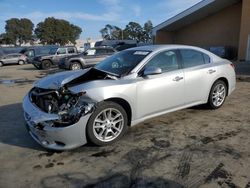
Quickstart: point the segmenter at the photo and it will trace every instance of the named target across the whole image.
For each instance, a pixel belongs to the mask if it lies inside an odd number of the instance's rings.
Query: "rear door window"
[[[68,54],[72,54],[76,53],[76,52],[75,48],[71,47],[66,50],[68,50]]]
[[[66,48],[59,48],[57,52],[58,55],[62,55],[67,53],[66,50]]]
[[[180,50],[180,53],[183,65],[184,68],[188,68],[197,66],[202,65],[208,63],[210,63],[210,57],[207,55],[201,52],[194,50],[186,49],[182,49],[184,50]]]

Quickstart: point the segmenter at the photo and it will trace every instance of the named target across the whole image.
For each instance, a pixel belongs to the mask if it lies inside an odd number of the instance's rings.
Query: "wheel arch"
[[[81,60],[76,59],[72,59],[72,61],[71,59],[69,63],[71,67],[72,63],[76,62],[77,64],[78,62],[83,69],[83,62],[79,61]]]
[[[115,98],[110,98],[103,100],[106,101],[114,102],[122,106],[126,112],[128,117],[128,125],[131,126],[132,114],[132,109],[129,103],[129,102],[124,99],[120,98],[117,98],[113,97]]]
[[[51,64],[53,64],[53,61],[51,59],[45,58],[47,59],[42,59],[42,62],[46,61],[50,61]]]
[[[24,65],[25,63],[26,62],[22,59],[19,59],[18,62],[19,65],[19,62],[23,62]]]
[[[221,81],[225,82],[227,88],[226,93],[227,91],[226,96],[228,96],[229,88],[229,82],[227,78],[225,77],[220,77],[214,81],[213,84],[217,81],[221,80]],[[212,87],[211,88],[212,90]]]
[[[223,76],[219,77],[213,81],[210,87],[210,89],[208,93],[206,98],[206,102],[208,102],[210,93],[214,84],[218,81],[220,80],[225,82],[227,88],[226,92],[226,96],[228,96],[229,88],[229,82],[227,78]]]

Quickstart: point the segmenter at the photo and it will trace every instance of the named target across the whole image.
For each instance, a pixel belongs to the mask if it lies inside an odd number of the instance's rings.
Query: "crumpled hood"
[[[55,73],[57,74],[50,75],[41,79],[34,83],[34,87],[37,87],[45,89],[58,89],[65,84],[80,76],[84,75],[90,69],[83,69],[85,70],[70,71],[66,71],[59,73]]]

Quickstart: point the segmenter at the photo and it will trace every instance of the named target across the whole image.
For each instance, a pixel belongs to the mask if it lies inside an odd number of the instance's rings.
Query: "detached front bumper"
[[[52,122],[61,118],[56,114],[49,114],[42,111],[37,107],[30,101],[29,94],[24,97],[23,102],[24,118],[25,118],[27,125],[26,125],[29,133],[35,141],[44,147],[49,149],[58,150],[63,150],[72,149],[78,147],[87,143],[86,134],[85,129],[86,131],[86,125],[89,118],[91,114],[88,114],[80,118],[78,122],[72,125],[65,127],[53,127],[47,122]]]

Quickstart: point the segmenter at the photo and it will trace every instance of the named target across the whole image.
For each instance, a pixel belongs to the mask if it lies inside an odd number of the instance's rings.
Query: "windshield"
[[[115,74],[120,76],[128,74],[131,70],[137,66],[150,52],[150,51],[129,50],[128,50],[124,51],[123,51],[111,56],[101,62],[95,66],[96,69]]]
[[[49,54],[54,55],[57,51],[58,48],[51,48],[49,52]]]

